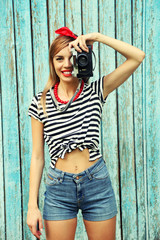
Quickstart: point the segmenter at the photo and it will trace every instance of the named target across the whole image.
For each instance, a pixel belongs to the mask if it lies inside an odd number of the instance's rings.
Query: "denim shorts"
[[[46,187],[44,203],[43,215],[43,219],[48,220],[64,220],[71,219],[76,217],[80,208],[84,219],[90,221],[101,221],[109,219],[113,217],[117,214],[117,209],[115,195],[112,186],[109,174],[104,160],[101,157],[98,161],[89,168],[77,174],[70,173],[62,171],[58,169],[49,167],[46,182]]]

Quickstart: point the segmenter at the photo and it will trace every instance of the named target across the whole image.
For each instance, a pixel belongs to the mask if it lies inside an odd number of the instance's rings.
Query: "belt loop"
[[[92,176],[88,170],[88,169],[85,171],[88,176],[88,177],[91,181],[93,177]]]
[[[66,173],[62,172],[61,175],[60,183],[61,182],[62,183],[64,178],[64,174]]]

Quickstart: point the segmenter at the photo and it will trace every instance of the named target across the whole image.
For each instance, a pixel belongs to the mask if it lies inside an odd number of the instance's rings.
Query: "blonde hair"
[[[53,62],[53,59],[56,54],[64,48],[70,44],[68,43],[72,41],[75,39],[67,36],[62,36],[60,35],[56,37],[50,46],[49,51],[49,75],[48,80],[46,84],[42,93],[41,98],[39,105],[39,107],[42,106],[44,112],[46,115],[46,94],[50,88],[54,86],[59,80],[59,78],[56,73],[55,70]]]

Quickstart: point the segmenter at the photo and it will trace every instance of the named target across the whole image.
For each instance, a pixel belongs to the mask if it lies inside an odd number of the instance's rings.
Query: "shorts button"
[[[77,176],[76,179],[79,180],[79,176]]]

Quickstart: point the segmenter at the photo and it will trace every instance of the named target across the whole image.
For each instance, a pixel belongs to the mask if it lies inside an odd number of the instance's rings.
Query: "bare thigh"
[[[84,222],[86,229],[89,240],[115,240],[116,226],[116,216],[112,218],[104,221],[90,221],[84,220]]]
[[[73,218],[73,219],[57,221],[52,221],[44,220],[45,230],[46,236],[46,240],[74,240],[76,230],[77,222],[77,218]]]

